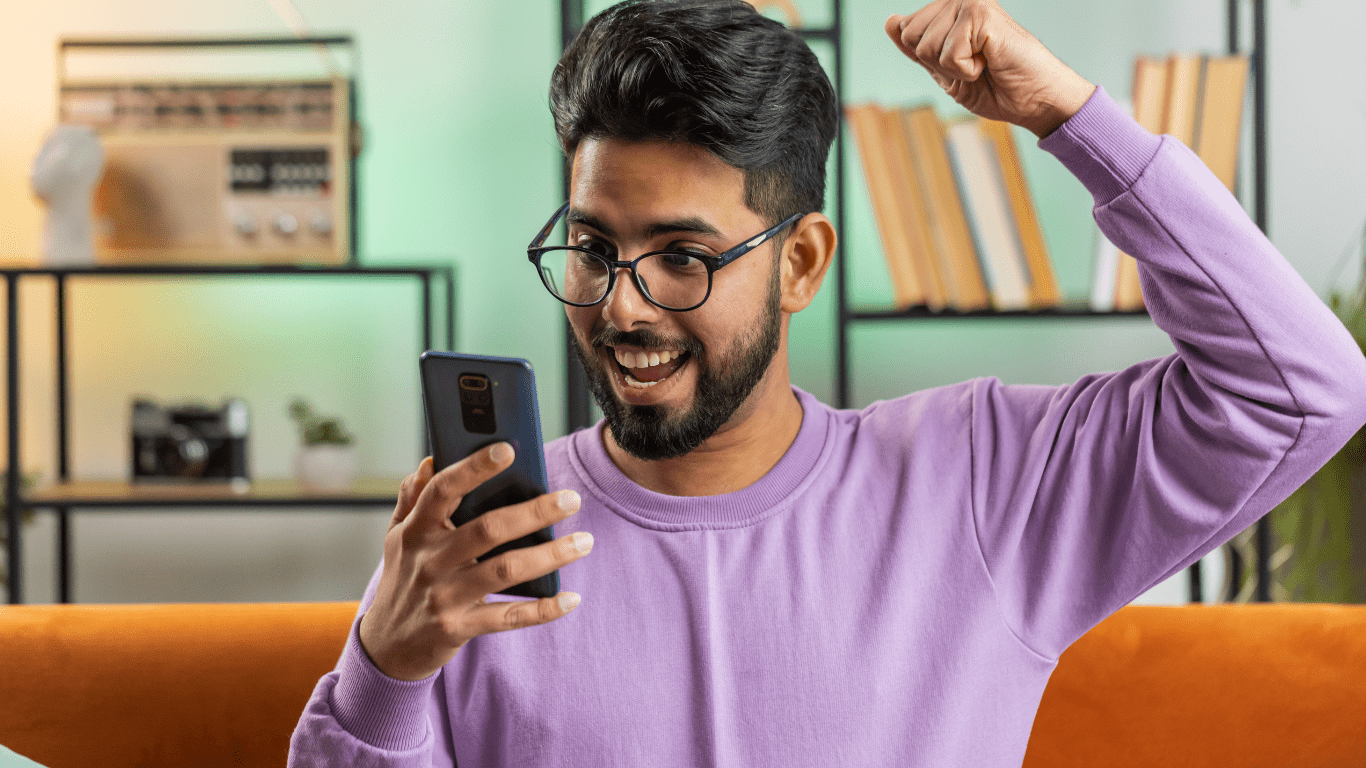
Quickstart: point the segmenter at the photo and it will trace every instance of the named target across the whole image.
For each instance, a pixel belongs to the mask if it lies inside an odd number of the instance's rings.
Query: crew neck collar
[[[811,481],[825,454],[830,433],[831,410],[813,396],[793,386],[804,414],[798,434],[777,464],[756,482],[735,492],[710,496],[671,496],[648,490],[626,477],[607,455],[601,435],[603,423],[572,434],[569,442],[571,463],[590,493],[614,512],[641,526],[659,530],[692,530],[733,528],[755,524],[780,510]]]

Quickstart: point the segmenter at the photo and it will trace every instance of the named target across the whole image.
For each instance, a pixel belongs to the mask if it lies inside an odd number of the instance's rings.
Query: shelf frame
[[[6,290],[6,439],[8,451],[5,471],[6,563],[8,603],[23,603],[24,581],[22,540],[24,511],[39,508],[53,509],[57,519],[58,603],[71,602],[71,515],[74,510],[172,506],[188,508],[254,506],[285,508],[368,507],[392,505],[395,497],[379,493],[318,495],[299,492],[269,496],[244,496],[233,498],[208,498],[190,493],[168,497],[165,502],[141,500],[131,491],[122,502],[74,496],[43,501],[41,493],[29,499],[22,490],[22,472],[19,370],[20,338],[18,287],[23,278],[52,277],[54,292],[58,448],[57,477],[59,486],[70,481],[69,433],[69,403],[68,286],[72,278],[100,280],[209,278],[324,278],[333,279],[416,278],[421,289],[419,315],[422,349],[432,349],[435,328],[433,295],[438,282],[444,293],[443,341],[449,350],[455,347],[455,277],[453,265],[321,266],[294,265],[145,265],[62,267],[0,267]]]

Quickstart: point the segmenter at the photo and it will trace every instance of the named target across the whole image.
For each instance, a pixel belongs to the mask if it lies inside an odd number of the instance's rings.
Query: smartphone
[[[466,495],[450,518],[457,527],[490,510],[529,500],[547,492],[547,479],[533,369],[525,359],[482,356],[429,350],[420,356],[419,366],[434,469],[438,471],[497,442],[507,441],[516,451],[513,465]],[[501,594],[540,598],[553,596],[559,592],[558,570],[539,578],[501,590]],[[485,560],[515,548],[531,546],[554,540],[553,528],[548,527],[499,546],[479,558]]]

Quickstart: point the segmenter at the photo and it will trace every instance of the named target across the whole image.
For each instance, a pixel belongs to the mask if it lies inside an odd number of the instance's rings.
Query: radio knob
[[[321,236],[329,235],[332,231],[332,219],[326,214],[320,211],[314,212],[310,219],[310,226],[314,233]]]
[[[281,213],[276,218],[274,224],[275,229],[281,234],[286,236],[293,235],[298,231],[299,223],[297,217],[290,213]]]
[[[234,217],[233,224],[235,230],[241,235],[245,237],[252,237],[257,233],[258,229],[256,221],[251,217],[245,214],[240,214]]]

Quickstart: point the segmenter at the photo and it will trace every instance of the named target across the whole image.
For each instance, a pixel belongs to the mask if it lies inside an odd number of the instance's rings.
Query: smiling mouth
[[[690,357],[690,352],[675,350],[645,350],[636,348],[608,347],[612,354],[626,384],[634,389],[648,389],[665,380],[685,364]]]

